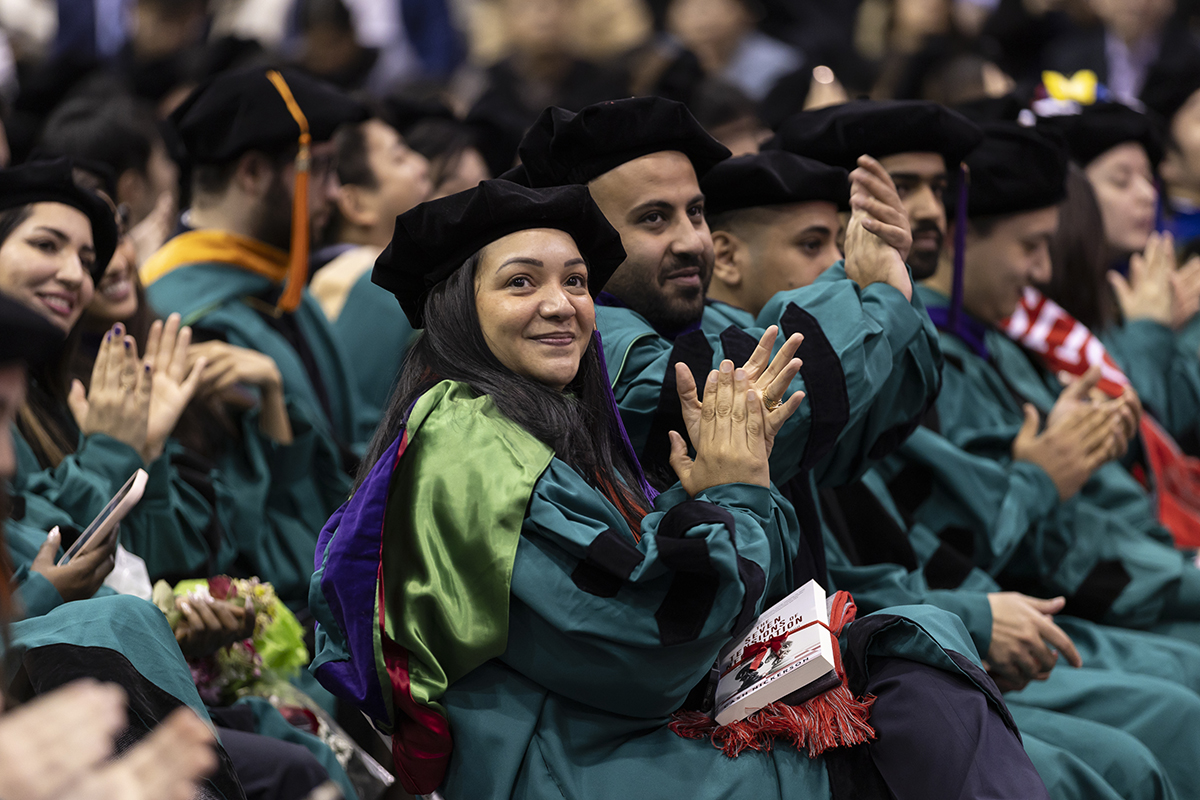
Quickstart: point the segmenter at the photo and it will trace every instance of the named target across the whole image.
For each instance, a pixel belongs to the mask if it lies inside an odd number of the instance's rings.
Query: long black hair
[[[588,483],[606,493],[627,520],[639,522],[651,505],[640,484],[640,472],[624,446],[608,393],[608,377],[602,366],[594,336],[585,351],[574,379],[561,392],[510,370],[495,357],[483,337],[475,303],[475,274],[481,259],[478,251],[459,269],[431,290],[425,305],[426,326],[408,352],[387,409],[361,463],[355,485],[356,491],[383,453],[399,435],[409,408],[421,394],[443,379],[462,382],[478,393],[489,395],[500,411],[553,450],[556,456],[576,469]]]
[[[1050,243],[1052,278],[1042,289],[1046,295],[1094,332],[1098,333],[1121,321],[1121,311],[1106,274],[1111,263],[1107,244],[1102,236],[1097,236],[1096,231],[1104,229],[1101,210],[1090,182],[1082,170],[1072,165],[1067,177],[1067,199],[1061,206],[1058,228]]]

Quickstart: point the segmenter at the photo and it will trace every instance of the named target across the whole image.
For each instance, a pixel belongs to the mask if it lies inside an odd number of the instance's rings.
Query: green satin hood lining
[[[408,446],[393,477],[384,524],[383,556],[386,633],[408,651],[412,698],[422,704],[436,703],[448,686],[489,659],[502,655],[507,643],[510,587],[514,561],[528,502],[538,480],[553,459],[553,451],[500,412],[489,397],[477,395],[463,383],[441,382],[419,399],[408,419]]]

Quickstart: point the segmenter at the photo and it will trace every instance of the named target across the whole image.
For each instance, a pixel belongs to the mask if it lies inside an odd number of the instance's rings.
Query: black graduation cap
[[[496,179],[481,182],[475,188],[423,203],[397,217],[393,239],[375,263],[371,281],[395,294],[413,328],[424,328],[423,309],[429,290],[452,274],[484,246],[511,233],[532,228],[553,228],[570,233],[589,267],[589,290],[594,297],[626,257],[619,235],[592,200],[585,185],[569,185],[534,189]]]
[[[959,114],[938,104],[925,101],[881,101],[860,100],[796,114],[780,124],[775,136],[765,144],[763,149],[781,149],[848,169],[856,168],[858,157],[865,154],[878,158],[899,153],[914,152],[934,152],[943,155],[948,170],[953,171],[962,160],[979,142],[982,136],[978,126]]]
[[[1056,131],[1063,137],[1073,160],[1084,168],[1092,161],[1115,146],[1128,142],[1135,142],[1143,145],[1155,169],[1164,154],[1156,120],[1145,114],[1118,102],[1101,102],[1091,105],[1081,106],[1079,113],[1042,117],[1038,120],[1038,127]]]
[[[364,106],[333,86],[290,69],[272,70],[256,67],[219,74],[198,86],[168,118],[167,125],[182,151],[177,154],[191,164],[217,164],[230,161],[252,149],[269,151],[295,144],[301,135],[301,128],[279,90],[269,77],[269,73],[281,73],[307,123],[312,142],[321,142],[330,139],[338,125],[366,120],[368,112]]]
[[[680,151],[690,159],[698,177],[702,177],[712,166],[730,156],[730,151],[707,133],[682,103],[658,97],[638,97],[592,104],[575,113],[555,107],[545,109],[523,139],[518,151],[524,169],[515,173],[533,186],[551,186],[575,183],[583,184],[624,163],[659,151]]]
[[[966,159],[969,175],[968,215],[974,217],[1031,211],[1056,205],[1066,197],[1065,183],[1068,167],[1068,154],[1061,140],[1042,131],[1007,121],[984,124],[985,139]]]
[[[58,354],[65,340],[62,330],[28,307],[7,295],[0,293],[0,366],[22,363],[29,367],[36,367]]]
[[[63,158],[45,161],[33,161],[19,166],[0,170],[0,211],[37,202],[57,202],[76,208],[90,220],[96,258],[90,274],[96,282],[103,274],[116,248],[118,235],[114,208],[97,194],[77,185],[73,177],[71,160]]]
[[[701,181],[700,186],[705,196],[705,211],[708,216],[745,208],[825,200],[847,209],[849,200],[848,174],[846,170],[788,152],[776,150],[728,159],[714,166]]]
[[[1018,121],[1022,111],[1028,107],[1028,103],[1024,102],[1014,93],[1010,93],[997,97],[985,97],[959,103],[953,106],[954,110],[976,124],[982,124],[987,122],[1008,121],[1013,122]]]
[[[1146,107],[1154,111],[1165,125],[1169,126],[1175,115],[1191,96],[1200,90],[1200,62],[1195,53],[1184,52],[1182,48],[1176,53],[1164,53],[1155,66],[1151,76],[1154,80],[1147,80],[1140,94],[1140,99]]]
[[[283,291],[275,307],[283,312],[293,312],[299,305],[308,275],[309,230],[307,198],[311,143],[329,140],[339,125],[364,121],[369,115],[367,108],[332,86],[295,71],[254,68],[219,74],[197,88],[170,116],[164,134],[177,158],[189,164],[224,164],[251,150],[269,151],[297,144],[292,215],[293,223],[287,276]]]

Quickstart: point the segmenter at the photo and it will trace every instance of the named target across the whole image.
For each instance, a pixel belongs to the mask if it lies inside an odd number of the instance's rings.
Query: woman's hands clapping
[[[691,373],[684,364],[676,364],[677,384],[689,437],[696,450],[695,460],[689,457],[685,441],[678,432],[670,432],[672,449],[670,461],[688,495],[693,496],[713,486],[728,483],[746,483],[767,486],[770,481],[769,458],[775,436],[786,421],[799,407],[804,395],[800,392],[783,397],[802,364],[793,357],[802,339],[798,335],[790,338],[767,364],[777,332],[773,325],[763,336],[747,365],[736,369],[731,361],[723,361],[719,370],[710,373],[706,382],[703,398],[699,398]]]
[[[153,378],[146,445],[142,456],[148,464],[162,454],[166,442],[187,405],[195,395],[206,363],[203,357],[189,364],[188,352],[191,341],[191,328],[186,326],[181,327],[179,314],[170,314],[165,323],[159,319],[153,323],[146,343],[145,363],[152,365]]]
[[[125,333],[124,326],[118,323],[104,336],[93,367],[90,389],[86,390],[80,380],[73,381],[68,398],[70,408],[83,435],[105,434],[126,444],[141,453],[145,452],[150,411],[153,365],[138,358],[136,341]]]
[[[145,358],[138,358],[137,343],[120,322],[106,333],[93,366],[90,388],[85,389],[81,381],[74,380],[67,401],[83,435],[102,433],[123,442],[138,451],[144,462],[150,463],[162,454],[166,442],[187,405],[195,395],[206,360],[201,358],[189,365],[187,355],[191,334],[190,327],[181,327],[179,314],[172,314],[165,322],[155,321],[147,338]]]

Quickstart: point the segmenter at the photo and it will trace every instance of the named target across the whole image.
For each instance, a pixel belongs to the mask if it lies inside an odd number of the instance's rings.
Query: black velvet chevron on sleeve
[[[1117,598],[1132,579],[1121,561],[1111,560],[1099,561],[1073,594],[1068,597],[1062,613],[1094,621],[1101,621]]]
[[[973,562],[957,550],[943,542],[926,563],[923,572],[927,583],[931,589],[956,589],[961,586],[974,568]]]
[[[851,484],[822,492],[822,499],[837,505],[847,529],[846,534],[854,543],[854,549],[862,564],[899,564],[909,571],[915,571],[918,567],[917,559],[905,529],[900,526],[875,495],[861,480]]]
[[[584,559],[579,562],[571,577],[576,586],[581,590],[600,597],[613,597],[632,573],[645,558],[628,539],[609,528],[597,536],[589,546]]]
[[[840,360],[816,318],[791,302],[781,317],[781,332],[788,337],[797,332],[805,336],[799,354],[803,362],[801,372],[807,392],[805,401],[811,408],[811,430],[799,463],[801,469],[810,469],[830,452],[849,419],[849,402],[845,376]]]
[[[640,457],[647,476],[656,487],[662,490],[673,484],[676,478],[669,464],[670,448],[669,431],[676,430],[689,442],[682,415],[675,375],[675,363],[683,362],[691,372],[698,388],[702,387],[712,366],[714,354],[705,334],[699,330],[678,336],[675,340],[664,377],[657,408],[651,425],[649,434]]]
[[[749,360],[757,347],[758,342],[755,338],[741,329],[731,325],[721,333],[720,338],[724,357],[732,361],[736,367],[741,367]]]
[[[687,501],[676,506],[666,513],[660,522],[656,542],[662,563],[675,572],[665,597],[655,615],[662,644],[667,646],[687,643],[697,638],[711,613],[719,586],[719,577],[711,562],[706,540],[697,538],[685,538],[688,531],[700,525],[711,524],[725,525],[736,548],[736,522],[729,512],[715,505],[701,501]],[[765,586],[765,576],[758,564],[738,556],[738,570],[746,592],[735,628],[750,620]]]
[[[820,515],[817,508],[808,471],[801,471],[779,488],[780,492],[793,506],[796,512],[802,535],[792,566],[792,589],[797,588],[814,579],[828,592],[829,586],[827,571],[827,562]],[[767,598],[772,603],[783,598]]]

